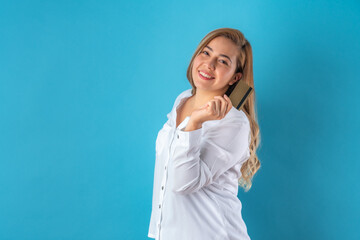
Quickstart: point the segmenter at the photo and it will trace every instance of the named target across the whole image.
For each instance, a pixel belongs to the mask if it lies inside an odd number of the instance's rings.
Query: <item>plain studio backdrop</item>
[[[243,32],[253,47],[255,85],[259,122],[262,140],[258,153],[262,166],[255,176],[252,189],[246,194],[240,187],[238,196],[243,205],[242,214],[252,240],[349,239],[360,239],[360,160],[359,136],[360,24],[360,1],[238,1],[1,1],[0,14],[0,239],[9,240],[68,240],[146,239],[150,220],[155,156],[155,142],[157,133],[163,125],[177,95],[190,87],[185,74],[192,55],[200,41],[209,31],[224,27],[236,28]]]

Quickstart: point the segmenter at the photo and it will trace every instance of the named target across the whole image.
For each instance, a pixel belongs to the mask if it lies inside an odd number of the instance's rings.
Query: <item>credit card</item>
[[[241,106],[242,107],[246,100],[253,90],[253,88],[251,87],[243,81],[242,82],[241,80],[236,83],[232,85],[231,84],[225,94],[229,97],[231,101],[233,106],[237,109],[240,110]]]

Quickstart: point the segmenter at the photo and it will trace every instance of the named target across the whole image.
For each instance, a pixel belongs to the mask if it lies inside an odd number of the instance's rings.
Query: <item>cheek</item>
[[[231,71],[228,70],[230,69],[224,69],[226,68],[219,69],[218,67],[218,73],[219,77],[223,80],[221,81],[226,81],[230,80],[230,79],[232,76]]]
[[[196,57],[193,62],[193,66],[195,67],[199,67],[198,66],[200,62],[200,61],[199,57]]]
[[[198,68],[200,64],[200,63],[199,59],[195,58],[193,62],[193,66],[192,70],[194,74],[196,73]]]

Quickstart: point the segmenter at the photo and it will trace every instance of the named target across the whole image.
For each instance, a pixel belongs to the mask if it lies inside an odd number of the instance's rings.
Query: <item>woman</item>
[[[253,176],[260,167],[260,163],[255,153],[260,140],[259,130],[255,108],[255,101],[254,90],[240,110],[233,107],[231,101],[225,94],[229,86],[239,81],[243,81],[253,88],[252,52],[250,44],[239,30],[228,28],[221,28],[208,33],[201,41],[192,58],[187,71],[187,76],[192,88],[184,91],[177,97],[171,112],[167,115],[168,120],[158,134],[156,141],[156,155],[151,216],[148,237],[163,240],[213,240],[237,239],[241,240],[250,239],[241,214],[242,205],[237,196],[239,183],[247,192],[251,187],[251,181]]]

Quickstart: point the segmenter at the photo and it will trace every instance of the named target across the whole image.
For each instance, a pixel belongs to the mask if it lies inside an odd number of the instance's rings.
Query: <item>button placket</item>
[[[158,236],[160,237],[160,233],[161,223],[160,225],[162,218],[162,207],[164,198],[165,188],[167,180],[167,168],[169,159],[171,155],[171,151],[172,143],[173,143],[175,134],[177,134],[176,130],[174,131],[172,131],[171,142],[169,146],[169,150],[167,159],[166,160],[164,169],[165,169],[163,176],[163,178],[161,186],[160,197],[160,201],[158,206],[159,212],[160,210],[160,215],[158,225],[159,232],[157,233],[159,234]]]

